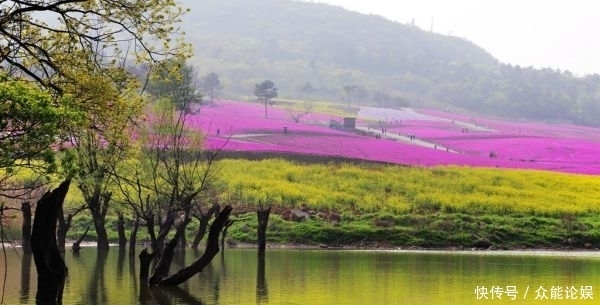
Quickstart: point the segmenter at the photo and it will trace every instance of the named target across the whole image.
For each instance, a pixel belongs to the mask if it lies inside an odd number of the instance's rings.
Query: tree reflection
[[[32,253],[23,253],[22,259],[21,272],[21,279],[20,300],[21,304],[28,304],[30,296],[30,283],[31,269]]]
[[[123,273],[126,250],[124,247],[119,247],[118,252],[117,269],[116,273],[118,282],[119,281],[121,281],[123,277]]]
[[[137,286],[139,284],[139,294],[138,301],[140,305],[152,304],[163,305],[185,304],[188,305],[204,305],[205,303],[199,298],[193,295],[188,292],[189,288],[184,288],[177,286],[149,286],[146,279],[140,279],[140,283],[135,282]],[[185,266],[185,251],[178,251],[174,257],[174,261],[176,265]],[[202,274],[208,274],[209,280],[215,273],[212,264],[209,264]],[[130,274],[135,277],[135,262],[130,260]],[[204,286],[206,283],[206,278],[202,276],[196,275]],[[195,248],[194,253],[195,256],[200,256],[202,252],[196,249]],[[215,281],[216,290],[218,295],[218,276]],[[218,301],[218,297],[215,301],[216,303]],[[188,282],[183,284],[189,284]]]
[[[174,263],[177,268],[182,268],[186,266],[185,263],[186,252],[185,249],[177,248],[175,251],[175,253],[173,261]]]
[[[202,286],[212,285],[212,290],[210,288],[211,302],[217,304],[219,303],[220,293],[220,287],[221,277],[224,273],[225,267],[225,261],[224,257],[220,256],[220,263],[221,271],[218,270],[215,265],[216,263],[216,257],[211,264],[207,265],[203,272],[197,275],[198,283]],[[197,249],[192,249],[194,256],[198,257],[203,253]]]
[[[211,265],[210,274],[212,275],[214,287],[213,285],[213,301],[217,304],[220,298],[220,292],[221,274],[225,279],[226,271],[226,267],[224,255],[222,253],[220,261],[221,271],[222,272],[215,272]]]
[[[143,281],[137,277],[136,268],[136,256],[134,255],[128,255],[129,271],[129,277],[130,279],[134,279],[132,282],[133,287],[134,291],[138,291],[138,281]]]
[[[140,285],[140,293],[139,304],[142,305],[155,303],[159,305],[171,305],[175,304],[198,305],[205,305],[202,301],[185,290],[177,286],[159,287],[156,286]]]
[[[101,249],[97,249],[97,255],[96,262],[89,281],[88,288],[88,292],[84,300],[86,304],[107,304],[108,300],[106,289],[105,277],[104,276],[105,272],[105,267],[109,251]]]
[[[256,303],[259,304],[268,303],[268,291],[266,279],[265,274],[265,255],[258,255],[257,269],[256,288]]]

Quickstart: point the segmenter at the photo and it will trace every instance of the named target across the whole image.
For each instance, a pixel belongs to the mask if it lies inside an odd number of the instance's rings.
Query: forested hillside
[[[432,33],[411,25],[390,21],[378,16],[360,14],[329,5],[287,0],[189,0],[181,2],[192,10],[184,19],[184,27],[196,53],[192,63],[201,75],[214,72],[220,76],[223,96],[251,96],[255,84],[267,79],[274,81],[279,88],[279,97],[331,100],[391,107],[416,106],[470,110],[488,114],[535,119],[569,121],[580,124],[597,125],[600,114],[600,75],[574,77],[570,72],[547,69],[538,70],[528,67],[510,66],[499,62],[483,49],[464,39]]]

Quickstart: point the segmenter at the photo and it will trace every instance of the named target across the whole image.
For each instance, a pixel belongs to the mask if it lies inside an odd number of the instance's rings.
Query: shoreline
[[[555,248],[542,247],[536,248],[495,248],[491,249],[471,247],[470,248],[462,247],[432,247],[432,248],[413,246],[398,246],[394,247],[388,246],[375,246],[373,247],[350,245],[331,246],[322,244],[318,245],[304,244],[273,243],[267,245],[267,249],[311,250],[367,251],[386,252],[453,252],[476,253],[491,253],[524,252],[522,253],[533,252],[542,253],[546,252],[567,253],[596,253],[600,254],[600,249],[574,248],[559,247]],[[251,249],[256,248],[256,245],[243,243],[232,247],[227,247],[227,249]]]
[[[267,243],[267,249],[282,250],[302,250],[315,251],[315,250],[328,251],[390,252],[407,253],[432,253],[436,252],[445,253],[471,253],[478,254],[491,253],[534,254],[555,253],[550,256],[557,256],[568,253],[577,254],[597,254],[600,260],[600,249],[556,247],[556,248],[543,247],[535,248],[495,248],[491,249],[470,247],[472,248],[458,247],[434,247],[430,248],[414,246],[398,246],[394,247],[390,246],[368,246],[346,245],[333,246],[322,244],[305,244],[283,243]],[[226,245],[226,250],[237,249],[256,249],[257,245],[250,243],[238,243],[235,245]],[[2,245],[7,248],[21,248],[20,242],[5,241]],[[96,242],[92,241],[85,241],[80,244],[81,248],[96,248]],[[110,249],[118,248],[118,243],[110,243]],[[137,244],[135,249],[142,249],[147,246],[143,244]],[[68,240],[65,248],[70,251],[72,244]],[[202,243],[198,250],[202,250],[204,245]],[[124,249],[128,250],[130,246],[126,246]],[[187,246],[186,249],[192,249]]]

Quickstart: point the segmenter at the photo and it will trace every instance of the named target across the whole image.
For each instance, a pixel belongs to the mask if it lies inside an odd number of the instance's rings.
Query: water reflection
[[[173,270],[178,269],[185,267],[186,263],[186,255],[187,251],[178,247],[175,249],[175,253],[172,266]]]
[[[265,275],[265,255],[258,255],[256,283],[256,304],[264,304],[268,303],[268,292],[267,283]]]
[[[203,305],[205,304],[198,298],[192,295],[187,291],[182,288],[178,287],[153,287],[145,285],[140,286],[140,305],[150,304],[165,305],[185,304],[188,305]]]
[[[69,273],[66,284],[64,304],[107,305],[111,304],[164,305],[206,304],[217,305],[276,304],[434,304],[439,305],[460,304],[469,305],[482,304],[472,292],[478,286],[516,286],[522,294],[529,285],[530,293],[538,287],[576,287],[592,285],[597,299],[599,294],[597,284],[600,277],[600,260],[597,256],[582,258],[546,257],[527,255],[478,255],[462,253],[394,253],[268,250],[264,259],[257,257],[255,249],[231,249],[223,256],[217,256],[205,270],[192,278],[179,288],[153,288],[139,282],[139,263],[136,256],[123,255],[116,247],[108,252],[85,247],[78,256],[67,251],[66,257]],[[5,304],[35,305],[35,274],[31,257],[12,252],[7,254],[7,289],[5,295]],[[187,266],[202,253],[189,251],[184,258],[178,257],[172,273],[182,261]],[[536,303],[536,299],[521,299],[510,301],[510,305],[522,305]],[[568,305],[592,304],[591,300],[569,300]],[[494,299],[493,304],[509,304]],[[551,304],[567,304],[558,301]],[[4,270],[0,263],[0,274]]]
[[[119,247],[118,251],[117,270],[116,272],[117,278],[118,281],[121,282],[123,278],[124,260],[125,262],[126,251],[124,247]]]
[[[212,287],[212,300],[214,303],[218,303],[220,296],[220,284],[226,277],[226,264],[224,255],[221,255],[219,259],[215,257],[211,263],[205,268],[203,276],[198,276],[199,282],[203,285],[210,283],[209,287]],[[219,271],[215,267],[218,260]]]
[[[188,291],[193,290],[188,281],[184,282],[181,287],[177,286],[173,287],[160,287],[148,286],[145,279],[138,282],[139,284],[139,294],[138,299],[140,305],[152,304],[161,305],[174,305],[178,304],[201,305],[205,304],[201,299],[189,293]],[[174,254],[171,272],[175,272],[179,269],[184,267],[190,263],[186,261],[186,251],[182,251],[181,249],[176,249]],[[130,277],[136,277],[135,267],[130,266]],[[201,253],[194,249],[194,259],[201,254]],[[201,285],[207,285],[201,278]],[[130,260],[130,264],[136,264]]]
[[[21,275],[20,298],[20,304],[26,304],[29,302],[30,296],[31,272],[32,253],[24,253],[21,258],[21,264],[22,262],[21,271]]]
[[[97,256],[93,270],[90,274],[90,278],[88,284],[87,294],[82,301],[83,303],[100,304],[108,304],[107,290],[105,280],[106,267],[106,263],[109,252],[108,250],[96,249]]]
[[[139,291],[140,284],[144,284],[139,282],[141,281],[140,280],[138,275],[136,272],[136,261],[137,257],[134,255],[128,255],[129,272],[129,276],[133,291]]]

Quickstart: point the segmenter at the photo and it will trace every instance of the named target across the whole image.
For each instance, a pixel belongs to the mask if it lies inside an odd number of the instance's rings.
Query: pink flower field
[[[286,110],[276,107],[268,107],[268,119],[264,119],[264,108],[263,104],[232,101],[220,101],[202,107],[201,112],[190,119],[190,127],[202,129],[207,135],[207,148],[222,148],[228,151],[258,151],[333,156],[417,166],[454,165],[482,167],[519,168],[546,170],[582,174],[600,175],[600,129],[564,124],[550,124],[534,122],[516,122],[480,117],[475,118],[446,112],[427,110],[395,110],[371,108],[366,107],[359,112],[356,124],[358,131],[346,131],[329,128],[329,120],[335,120],[341,123],[344,118],[319,114],[310,114],[303,117],[300,123],[294,122]]]

